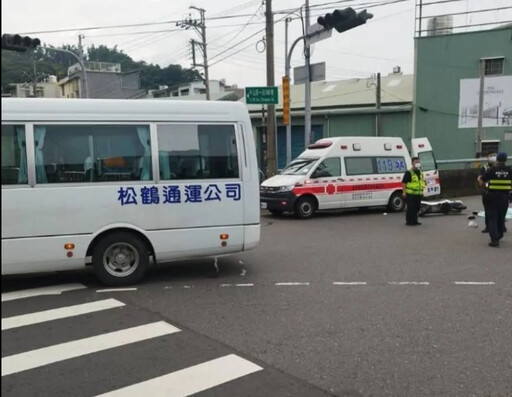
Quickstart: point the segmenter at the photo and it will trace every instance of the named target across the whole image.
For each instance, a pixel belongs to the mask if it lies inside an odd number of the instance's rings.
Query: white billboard
[[[504,127],[512,125],[512,76],[494,76],[492,77],[485,77],[484,86],[483,127]],[[478,124],[479,93],[480,83],[479,77],[474,79],[460,79],[460,86],[459,117],[459,128],[477,128]]]

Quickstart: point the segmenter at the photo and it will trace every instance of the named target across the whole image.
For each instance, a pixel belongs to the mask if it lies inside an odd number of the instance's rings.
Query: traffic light
[[[33,38],[26,36],[21,36],[17,34],[14,35],[10,34],[2,34],[2,49],[20,52],[24,52],[29,49],[33,49],[40,45],[41,41],[37,38]]]
[[[331,13],[328,13],[324,16],[320,16],[317,20],[318,23],[326,29],[330,29],[334,28],[340,33],[351,29],[366,23],[367,20],[373,18],[373,14],[369,13],[365,10],[358,13],[352,8],[351,7],[341,10],[335,10]]]
[[[290,123],[290,78],[287,76],[283,76],[282,81],[282,88],[283,102],[282,121],[284,125],[289,125]]]

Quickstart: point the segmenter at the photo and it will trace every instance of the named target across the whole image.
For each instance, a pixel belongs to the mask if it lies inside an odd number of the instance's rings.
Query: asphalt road
[[[134,290],[105,292],[89,272],[2,278],[2,367],[15,372],[2,374],[2,391],[7,396],[94,396],[212,362],[212,384],[196,375],[194,385],[205,383],[200,396],[512,396],[512,223],[499,249],[487,247],[488,236],[480,233],[482,227],[468,228],[468,212],[482,209],[478,198],[467,198],[468,209],[463,215],[426,216],[419,227],[404,227],[404,214],[385,214],[383,209],[318,214],[314,219],[303,221],[262,213],[262,240],[258,249],[219,260],[220,274],[214,278],[211,259],[159,266]],[[150,337],[151,329],[136,332],[135,342],[77,355],[62,356],[62,351],[80,352],[81,346],[59,344],[164,322],[164,335]],[[103,300],[115,300],[113,308],[24,326],[25,314],[68,306],[94,303]],[[52,295],[9,299],[9,292],[78,282],[85,287]],[[228,375],[216,373],[227,368]]]

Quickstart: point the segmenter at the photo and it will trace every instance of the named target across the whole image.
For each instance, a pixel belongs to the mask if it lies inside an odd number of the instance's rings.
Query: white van
[[[152,100],[2,99],[2,275],[79,269],[91,264],[99,278],[107,284],[118,285],[135,283],[142,278],[151,260],[156,263],[199,257],[221,256],[253,248],[259,243],[260,234],[259,176],[252,128],[246,105],[234,102],[215,102]]]
[[[260,196],[261,206],[276,215],[292,211],[298,218],[310,218],[316,210],[320,210],[387,205],[390,211],[397,212],[403,210],[405,204],[402,195],[402,178],[405,171],[411,167],[411,157],[402,139],[394,137],[340,137],[322,139],[311,145],[297,158],[290,163],[281,173],[266,180],[260,185]],[[440,195],[440,184],[438,171],[432,148],[426,137],[412,140],[412,157],[419,157],[427,184],[424,196]]]

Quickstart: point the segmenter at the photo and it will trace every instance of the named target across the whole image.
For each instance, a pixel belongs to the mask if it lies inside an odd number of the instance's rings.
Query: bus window
[[[236,145],[235,130],[233,125],[162,124],[157,126],[159,152],[160,178],[166,180],[212,179],[239,178],[238,154]]]
[[[24,126],[18,125],[2,125],[2,133],[1,137],[2,153],[1,161],[2,171],[2,185],[28,184],[27,163],[27,158],[25,138],[25,131]]]
[[[150,135],[148,125],[35,125],[34,129],[36,176],[37,183],[73,183],[148,180],[152,179]]]

